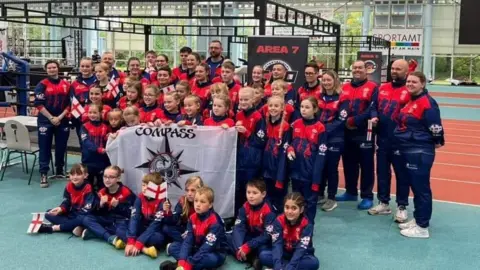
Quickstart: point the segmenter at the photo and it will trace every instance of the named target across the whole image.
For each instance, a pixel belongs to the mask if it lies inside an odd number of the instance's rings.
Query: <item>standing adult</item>
[[[430,185],[430,173],[435,157],[435,149],[440,147],[445,144],[443,128],[439,108],[437,103],[429,94],[426,88],[426,76],[421,72],[413,72],[408,76],[406,85],[411,96],[411,101],[402,108],[396,119],[398,124],[394,131],[394,136],[397,141],[401,156],[404,162],[402,167],[403,171],[397,180],[400,184],[412,189],[414,196],[414,219],[406,223],[400,224],[401,234],[407,237],[422,238],[429,238],[429,232],[428,228],[432,213],[432,193]]]
[[[112,77],[116,80],[118,79],[122,80],[125,78],[125,74],[119,71],[115,68],[115,65],[116,61],[114,56],[112,52],[104,52],[102,56],[102,62],[107,64],[108,65],[110,70],[109,69],[108,78],[111,79]]]
[[[48,60],[44,66],[46,70],[48,78],[41,81],[35,88],[35,99],[34,103],[39,113],[37,120],[39,147],[40,152],[39,161],[39,169],[41,176],[40,185],[43,189],[49,186],[47,175],[49,170],[49,166],[52,156],[52,141],[55,136],[55,164],[57,177],[65,177],[64,170],[64,158],[66,151],[68,139],[70,132],[67,115],[70,107],[70,84],[65,80],[59,79],[59,63],[53,60]]]
[[[304,70],[305,78],[305,82],[303,86],[298,89],[298,102],[302,101],[306,98],[310,96],[314,97],[315,99],[320,100],[322,95],[322,87],[319,77],[318,79],[319,68],[315,62],[309,62],[305,67],[305,72]]]
[[[101,58],[99,54],[97,49],[95,49],[93,54],[91,58],[94,64],[97,64],[101,62]]]
[[[222,56],[223,50],[223,49],[221,41],[217,40],[213,40],[212,42],[211,40],[209,47],[209,51],[210,57],[208,57],[205,61],[210,67],[210,80],[213,80],[214,77],[220,77],[221,75],[221,66],[223,63],[225,59],[223,55]]]
[[[391,214],[391,210],[389,206],[391,183],[391,166],[392,164],[397,178],[400,177],[402,164],[399,151],[395,145],[395,141],[393,137],[393,132],[396,126],[395,119],[400,111],[410,100],[410,95],[406,86],[406,80],[408,72],[408,61],[401,59],[394,62],[391,69],[392,82],[383,84],[379,89],[377,105],[378,118],[374,118],[374,123],[378,119],[377,130],[377,178],[378,192],[377,197],[380,203],[367,211],[372,215],[387,215]],[[406,221],[408,217],[406,209],[408,202],[409,189],[399,185],[397,180],[396,194],[397,210],[394,219],[398,222],[402,223]]]
[[[375,103],[377,99],[377,84],[367,79],[367,72],[365,62],[361,61],[355,61],[352,66],[353,79],[348,83],[344,84],[342,90],[344,97],[350,101],[349,110],[350,108],[349,116],[346,122],[345,139],[345,150],[342,156],[346,188],[345,193],[336,197],[337,201],[357,201],[358,197],[358,192],[357,188],[359,175],[361,175],[361,182],[360,187],[362,200],[358,205],[358,209],[363,210],[370,209],[373,205],[374,167],[374,137],[372,133],[368,128],[368,119],[377,117],[376,107]]]

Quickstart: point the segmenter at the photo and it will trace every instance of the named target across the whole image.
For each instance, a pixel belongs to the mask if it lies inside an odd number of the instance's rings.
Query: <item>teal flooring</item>
[[[400,270],[407,269],[455,269],[468,270],[479,269],[480,261],[480,207],[435,202],[431,228],[431,239],[408,239],[401,236],[396,225],[389,216],[373,217],[364,212],[356,211],[354,203],[343,203],[334,211],[330,213],[318,212],[313,243],[321,263],[321,269],[341,270],[362,269],[396,269]],[[54,269],[90,270],[94,269],[111,270],[130,269],[157,269],[160,262],[166,259],[163,254],[155,260],[142,256],[135,258],[125,258],[122,252],[98,240],[83,241],[68,234],[38,235],[27,235],[26,231],[30,221],[32,212],[39,212],[58,205],[61,201],[65,181],[54,181],[49,189],[41,189],[38,184],[38,174],[34,174],[35,180],[31,186],[27,185],[27,176],[22,173],[19,165],[7,170],[4,181],[0,183],[0,269]],[[221,269],[236,270],[244,269],[244,265],[238,264],[230,257]],[[79,161],[77,156],[71,156],[69,162]]]
[[[475,94],[480,94],[480,86],[459,86],[439,85],[428,85],[427,88],[429,91],[434,92],[456,93]]]
[[[440,97],[434,97],[437,102],[437,103],[442,104],[442,103],[446,104],[450,104],[469,105],[480,105],[480,97],[479,99],[461,98]]]
[[[467,108],[463,107],[447,106],[442,106],[440,103],[440,110],[442,119],[458,120],[475,121],[480,121],[480,108]]]

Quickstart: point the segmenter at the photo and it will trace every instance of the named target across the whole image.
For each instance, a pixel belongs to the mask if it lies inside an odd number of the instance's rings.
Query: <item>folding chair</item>
[[[37,154],[39,151],[39,149],[33,149],[32,146],[31,141],[27,127],[21,123],[15,120],[8,120],[5,125],[4,129],[6,136],[7,151],[8,151],[5,164],[9,163],[11,154],[16,153],[20,154],[21,159],[23,164],[23,158],[25,155],[25,162],[26,160],[26,156],[30,155],[34,157],[34,159],[30,174],[28,185],[30,185],[34,169],[37,162]],[[4,166],[0,180],[3,181],[4,175],[6,170],[9,166]],[[28,174],[28,162],[25,163],[26,171]]]

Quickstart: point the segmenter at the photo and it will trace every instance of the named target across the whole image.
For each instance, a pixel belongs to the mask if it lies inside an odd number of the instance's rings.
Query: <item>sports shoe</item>
[[[411,228],[417,226],[415,219],[413,219],[409,221],[408,222],[399,224],[398,227],[402,230]]]
[[[167,260],[167,261],[162,262],[160,265],[159,269],[162,270],[175,270],[177,268],[177,264],[171,261]]]
[[[94,238],[95,238],[95,236],[90,230],[86,229],[84,229],[81,235],[82,239],[84,240],[88,240]]]
[[[114,244],[112,245],[114,245],[116,249],[124,249],[126,246],[125,242],[122,240],[117,238],[114,242]]]
[[[252,265],[253,269],[256,270],[262,270],[263,267],[258,257],[256,256],[253,260]]]
[[[43,188],[48,188],[49,186],[48,179],[46,174],[41,174],[40,187]]]
[[[368,212],[371,215],[388,215],[392,213],[392,212],[388,204],[380,202],[379,204],[369,209]]]
[[[408,228],[400,231],[400,233],[404,236],[412,238],[429,238],[429,232],[428,228],[423,228],[417,225],[413,226],[415,227]]]
[[[346,192],[342,193],[344,194],[338,195],[336,196],[335,200],[338,201],[357,201],[358,199],[358,195],[352,195]]]
[[[169,248],[171,244],[172,243],[168,243],[166,246],[165,251],[166,255],[169,256],[170,256],[169,252]]]
[[[337,203],[336,201],[331,199],[327,199],[325,203],[321,206],[322,210],[328,212],[333,210],[337,207]]]
[[[82,236],[84,229],[83,227],[79,226],[78,226],[74,228],[72,232],[75,236],[80,237]]]
[[[42,224],[39,229],[38,232],[39,233],[49,233],[49,234],[53,233],[52,226],[51,224]]]
[[[371,208],[372,208],[373,204],[373,200],[369,199],[362,199],[362,200],[357,206],[358,209],[361,210],[367,210]]]
[[[323,195],[319,196],[317,204],[319,205],[323,205],[327,200],[327,197]]]
[[[152,246],[147,248],[145,246],[142,251],[144,251],[142,252],[152,258],[156,258],[157,256],[157,251],[155,247],[156,246]]]
[[[397,207],[397,210],[394,217],[394,221],[398,222],[399,223],[403,223],[407,221],[408,217],[408,213],[405,206],[402,205]]]
[[[56,172],[55,178],[66,178],[66,176],[63,170],[63,168],[58,168],[57,167]]]

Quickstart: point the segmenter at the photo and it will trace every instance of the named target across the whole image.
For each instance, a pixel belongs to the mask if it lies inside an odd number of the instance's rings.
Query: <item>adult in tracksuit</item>
[[[65,80],[60,79],[58,75],[59,69],[59,65],[57,61],[48,61],[45,65],[48,77],[40,82],[35,89],[35,99],[34,103],[39,113],[37,120],[38,130],[38,136],[40,152],[39,163],[39,169],[41,176],[40,187],[45,188],[49,186],[47,178],[47,174],[49,170],[49,164],[51,159],[52,143],[53,136],[55,136],[55,159],[56,175],[60,177],[64,176],[64,158],[66,151],[69,134],[70,134],[68,114],[70,110],[70,84]]]
[[[320,202],[324,211],[333,211],[337,206],[335,199],[338,187],[339,177],[338,168],[341,156],[344,150],[344,132],[345,122],[348,116],[349,105],[349,101],[341,92],[341,88],[340,81],[337,74],[333,71],[327,71],[322,77],[322,88],[319,100],[319,110],[318,114],[319,120],[323,123],[326,128],[327,136],[327,147],[328,147],[322,181],[320,187]],[[324,197],[324,190],[328,184],[327,198]]]
[[[429,232],[428,228],[432,213],[432,193],[430,185],[430,174],[435,156],[435,149],[440,147],[445,144],[443,128],[439,108],[437,103],[429,94],[425,87],[426,83],[426,79],[424,74],[420,72],[413,72],[408,76],[406,84],[411,96],[411,100],[406,106],[402,108],[397,118],[397,126],[394,131],[394,136],[404,162],[402,176],[397,180],[400,185],[404,185],[412,189],[414,197],[414,219],[406,223],[400,224],[401,234],[407,237],[424,238],[429,238]]]
[[[80,63],[80,70],[81,76],[77,77],[75,81],[71,85],[70,92],[70,96],[73,100],[74,97],[84,109],[89,100],[89,90],[94,84],[97,80],[95,74],[94,76],[93,61],[89,58],[83,58]],[[82,125],[81,116],[79,118],[75,118],[74,114],[72,113],[72,124],[76,131],[79,141],[80,147],[82,142],[81,143],[80,130]],[[72,101],[72,112],[76,109]]]
[[[337,201],[356,201],[358,198],[358,192],[357,187],[360,168],[361,170],[361,182],[360,187],[362,200],[358,205],[358,209],[363,210],[370,209],[373,205],[374,167],[374,136],[368,129],[368,119],[377,117],[375,101],[377,100],[377,84],[368,80],[365,62],[361,61],[355,61],[352,66],[353,78],[351,82],[344,84],[342,89],[344,97],[349,99],[349,116],[347,119],[345,133],[345,150],[342,156],[343,162],[346,189],[345,193],[336,197]],[[371,133],[370,139],[367,133]]]
[[[376,125],[377,145],[377,180],[378,192],[377,197],[379,201],[378,205],[368,210],[369,214],[374,215],[387,215],[391,214],[391,210],[389,206],[391,181],[391,165],[392,165],[398,180],[402,170],[402,165],[400,153],[394,143],[393,134],[396,124],[394,121],[400,111],[410,100],[410,95],[406,86],[406,79],[408,71],[408,62],[402,59],[393,62],[391,70],[392,81],[384,84],[379,88],[377,107],[378,118],[371,120],[375,122],[378,121]],[[396,193],[397,193],[396,200],[398,205],[395,217],[396,221],[402,223],[406,221],[408,215],[406,209],[408,203],[409,187],[404,185],[399,185],[397,180]]]

